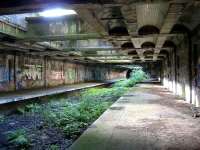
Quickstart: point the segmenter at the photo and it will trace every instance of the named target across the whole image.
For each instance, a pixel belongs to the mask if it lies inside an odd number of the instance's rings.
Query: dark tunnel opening
[[[132,69],[129,69],[126,74],[126,78],[129,79],[131,77]]]

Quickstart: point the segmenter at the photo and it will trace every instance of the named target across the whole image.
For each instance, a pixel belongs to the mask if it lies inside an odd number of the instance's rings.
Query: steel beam
[[[59,35],[54,35],[38,36],[27,36],[19,39],[18,41],[25,42],[37,42],[52,41],[59,41],[74,40],[80,40],[95,39],[103,39],[103,37],[97,33],[91,33],[87,34],[75,34]]]

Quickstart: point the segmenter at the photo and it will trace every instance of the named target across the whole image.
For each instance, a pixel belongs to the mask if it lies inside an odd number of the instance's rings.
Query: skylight
[[[56,9],[51,9],[44,11],[38,14],[41,16],[46,17],[58,17],[68,15],[73,15],[77,14],[74,10],[59,8],[54,8]]]

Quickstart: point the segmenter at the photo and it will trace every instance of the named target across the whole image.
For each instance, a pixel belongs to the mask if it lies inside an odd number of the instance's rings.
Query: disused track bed
[[[4,107],[4,110],[1,109],[0,122],[0,148],[7,148],[13,150],[17,148],[21,148],[37,150],[58,148],[62,150],[66,150],[74,141],[92,122],[96,120],[98,116],[108,108],[113,102],[119,98],[123,89],[113,88],[109,85],[114,82],[108,82],[110,83],[99,84],[95,86],[74,90],[70,92],[49,96],[39,97],[41,98],[25,101],[20,101],[12,103],[6,104],[6,106],[11,104],[10,108],[7,107],[8,111],[4,111],[6,107]],[[18,145],[11,144],[9,141],[9,133],[11,133],[11,137],[15,135],[15,141],[17,138]],[[63,124],[62,120],[63,121],[66,122],[65,118],[69,119],[67,124],[64,129],[62,128]],[[21,145],[23,147],[19,147],[19,140],[24,140],[25,144]],[[64,116],[67,114],[74,115],[75,120],[73,119],[70,121],[70,116]],[[93,111],[87,114],[88,109]],[[57,116],[54,120],[53,114]],[[76,125],[81,125],[80,127],[76,127]],[[61,121],[57,121],[58,117]],[[80,118],[81,120],[77,119],[76,117]],[[82,97],[86,96],[86,98]],[[30,139],[27,141],[25,140]]]
[[[0,114],[0,149],[5,149],[14,150],[19,149],[44,150],[67,150],[72,143],[97,119],[118,99],[131,87],[135,86],[139,82],[145,79],[146,77],[145,73],[141,70],[137,70],[132,77],[132,78],[120,81],[113,84],[112,83],[116,81],[108,82],[95,87],[97,88],[91,88],[87,89],[79,90],[73,94],[66,94],[61,95],[59,94],[52,96],[40,97],[38,103],[34,99],[31,104],[21,103],[24,105],[21,106],[17,104],[15,109],[9,110],[9,113]],[[27,102],[26,100],[23,102]],[[109,86],[111,84],[113,85]]]
[[[110,80],[110,81],[95,83],[85,83],[72,85],[68,85],[51,88],[46,89],[42,89],[26,90],[13,92],[3,93],[0,94],[0,105],[16,102],[22,101],[30,99],[38,98],[41,97],[48,96],[65,93],[67,92],[71,92],[75,91],[82,90],[89,88],[95,87],[108,85],[113,83],[117,81],[115,80]]]

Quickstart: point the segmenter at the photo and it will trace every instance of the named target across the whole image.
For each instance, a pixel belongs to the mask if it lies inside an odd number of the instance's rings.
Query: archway
[[[160,30],[155,26],[151,25],[147,25],[142,27],[138,30],[138,34],[141,35],[155,34],[159,34],[160,32]]]

